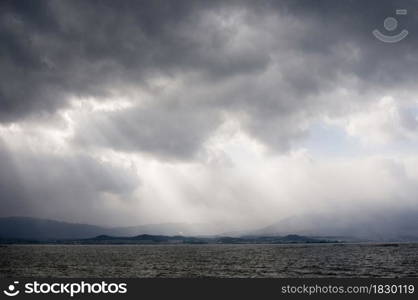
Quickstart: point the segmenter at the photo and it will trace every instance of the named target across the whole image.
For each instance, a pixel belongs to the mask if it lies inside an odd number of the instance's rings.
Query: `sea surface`
[[[418,244],[299,244],[295,245],[99,245],[0,245],[0,277],[119,277],[169,277],[239,277],[243,278],[260,277],[275,278],[280,277],[418,277]]]

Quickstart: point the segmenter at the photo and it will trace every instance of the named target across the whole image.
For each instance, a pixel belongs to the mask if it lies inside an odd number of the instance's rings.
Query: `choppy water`
[[[308,245],[115,245],[92,246],[88,245],[24,245],[0,246],[0,277],[36,276],[45,277],[376,277],[418,277],[418,244],[381,245],[359,244],[312,244]]]

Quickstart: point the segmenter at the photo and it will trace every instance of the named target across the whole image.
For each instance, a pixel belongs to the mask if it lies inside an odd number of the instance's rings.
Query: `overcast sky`
[[[149,223],[176,222],[223,224],[225,229],[262,227],[289,217],[311,214],[339,216],[346,219],[418,211],[418,101],[417,97],[418,51],[418,1],[311,1],[307,0],[269,1],[0,1],[0,216],[29,216],[106,225],[133,225]],[[385,43],[372,36],[374,28],[389,36],[407,29],[410,35],[396,43]],[[389,16],[397,18],[398,26],[394,31],[385,30],[383,22]],[[407,9],[408,15],[396,15],[396,9]]]

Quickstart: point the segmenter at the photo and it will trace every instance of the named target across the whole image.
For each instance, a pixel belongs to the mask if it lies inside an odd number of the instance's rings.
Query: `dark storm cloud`
[[[67,95],[103,95],[112,86],[123,84],[145,85],[144,77],[160,72],[167,74],[180,70],[187,70],[192,67],[203,69],[218,76],[229,75],[235,72],[247,72],[259,67],[267,62],[264,58],[243,56],[223,55],[221,61],[219,54],[229,37],[229,33],[211,32],[210,28],[200,28],[203,32],[197,32],[203,40],[195,40],[185,34],[184,28],[192,28],[199,20],[200,12],[216,4],[211,2],[165,1],[126,1],[122,3],[113,1],[43,1],[37,2],[15,1],[3,1],[1,5],[1,67],[0,121],[9,122],[31,113],[52,112],[57,108],[66,104]],[[208,38],[208,44],[203,43]]]
[[[411,75],[415,75],[417,70],[417,60],[413,50],[418,42],[414,29],[418,24],[418,18],[416,14],[418,2],[414,0],[396,1],[385,0],[381,1],[333,1],[322,0],[318,1],[289,1],[289,14],[307,20],[310,27],[306,36],[297,42],[298,49],[307,54],[319,54],[327,56],[322,62],[333,62],[332,66],[325,64],[323,71],[328,70],[328,74],[336,75],[340,72],[354,75],[372,87],[379,85],[392,87],[412,82]],[[375,28],[388,35],[393,35],[403,29],[407,29],[411,32],[407,39],[402,42],[392,46],[377,40],[370,34]],[[350,46],[359,51],[355,61],[336,56],[335,45],[341,45],[350,50]],[[383,26],[384,19],[390,16],[395,17],[399,22],[399,27],[395,33],[387,32]],[[400,8],[408,10],[407,16],[396,16],[395,11]]]
[[[201,90],[212,88],[217,97],[210,100],[212,115],[226,111],[243,112],[248,116],[242,124],[258,139],[280,150],[289,149],[292,140],[306,135],[306,128],[298,125],[306,118],[314,118],[318,111],[328,111],[335,103],[323,103],[314,97],[333,89],[341,83],[342,78],[351,77],[359,81],[359,91],[380,88],[399,88],[411,85],[417,69],[416,40],[412,34],[404,41],[395,45],[388,45],[376,40],[371,34],[372,29],[381,28],[384,17],[394,14],[396,7],[409,9],[410,15],[400,17],[400,25],[413,31],[417,24],[417,19],[413,12],[416,7],[416,1],[369,1],[365,4],[361,1],[233,1],[227,2],[207,1],[46,1],[34,2],[2,1],[1,26],[0,122],[12,122],[29,115],[51,113],[65,105],[71,96],[93,96],[100,99],[111,90],[122,90],[127,86],[147,87],[147,82],[155,76],[170,76],[174,78],[190,72],[197,74]],[[121,135],[105,137],[115,148],[154,152],[165,152],[184,157],[191,155],[218,124],[207,125],[207,118],[203,118],[202,126],[197,126],[195,117],[206,113],[200,106],[192,103],[202,101],[189,96],[182,94],[195,109],[173,111],[173,120],[181,120],[185,130],[172,130],[169,125],[157,124],[157,119],[150,120],[128,111],[126,117],[113,117],[105,121]],[[224,91],[221,83],[238,77],[245,77],[237,88]],[[166,144],[167,135],[176,135],[182,147]],[[277,69],[269,84],[263,76],[274,65]],[[180,141],[182,137],[198,135],[202,128],[202,139]],[[255,32],[237,41],[243,27]],[[238,23],[234,26],[222,25],[223,20],[234,23],[236,18]],[[137,124],[142,130],[130,130],[130,124]],[[209,121],[216,122],[220,117],[215,115]],[[154,116],[160,112],[150,111],[150,116]],[[144,136],[153,135],[153,142]],[[149,128],[147,133],[141,132],[145,127]],[[130,143],[119,140],[133,139]]]

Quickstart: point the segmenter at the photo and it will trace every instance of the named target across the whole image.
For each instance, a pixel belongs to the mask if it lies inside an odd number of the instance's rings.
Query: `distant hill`
[[[161,235],[174,236],[176,235],[191,236],[214,235],[223,231],[222,226],[216,224],[214,225],[203,223],[161,223],[159,224],[149,224],[136,226],[126,227],[117,227],[113,228],[114,232],[113,236],[114,235],[123,236],[133,236],[142,234],[157,235]]]
[[[53,220],[42,219],[26,217],[6,217],[0,219],[0,238],[7,238],[30,239],[40,240],[51,239],[82,239],[89,238],[101,235],[118,236],[133,236],[142,234],[161,235],[195,235],[210,234],[214,232],[214,229],[205,224],[166,223],[126,227],[104,227],[86,224],[81,224],[64,222]]]
[[[311,243],[330,242],[327,239],[315,238],[297,235],[273,236],[244,236],[240,237],[220,236],[200,236],[189,233],[200,232],[208,229],[203,225],[199,224],[195,226],[189,224],[175,223],[162,224],[131,227],[122,227],[110,228],[92,225],[71,223],[49,220],[25,217],[9,217],[5,218],[0,218],[0,243],[6,244],[11,243],[50,243],[93,244],[171,244],[175,243],[184,244],[247,244],[262,243],[266,244],[291,243]]]
[[[68,239],[72,240],[93,238],[98,236],[121,237],[131,237],[143,235],[155,236],[186,237],[197,237],[204,238],[208,236],[215,237],[217,232],[222,238],[221,242],[239,243],[245,242],[258,237],[258,242],[271,243],[267,238],[287,237],[301,238],[308,243],[307,237],[317,239],[348,241],[405,242],[418,241],[418,214],[413,211],[405,213],[394,213],[390,215],[374,215],[350,217],[342,215],[321,215],[315,214],[296,216],[282,220],[269,226],[261,228],[257,230],[228,232],[223,231],[221,227],[210,226],[206,224],[171,223],[144,225],[128,227],[105,227],[86,224],[80,224],[25,217],[12,217],[0,218],[0,239],[19,239],[43,241],[48,240],[59,240]]]
[[[8,217],[6,218],[0,218],[0,238],[34,239],[38,240],[53,239],[90,238],[102,234],[114,234],[113,229],[98,226],[83,224],[69,223],[51,220],[23,217]]]
[[[286,218],[268,226],[252,231],[246,234],[273,236],[291,233],[308,236],[324,236],[339,237],[345,240],[362,241],[394,241],[399,242],[418,241],[418,213],[413,211],[408,212],[396,212],[381,214],[369,212],[365,215],[359,215],[355,217],[342,215],[329,215],[313,214],[303,215]]]
[[[40,244],[67,244],[90,245],[110,245],[133,244],[200,244],[284,244],[307,243],[334,243],[338,241],[294,235],[267,237],[258,237],[254,236],[243,237],[239,238],[235,237],[197,237],[175,236],[153,235],[142,234],[137,236],[129,237],[120,237],[104,235],[100,235],[93,238],[81,239],[65,239],[43,240],[34,240],[10,238],[11,239],[0,239],[0,244]]]

